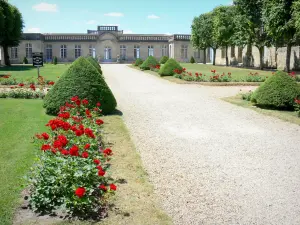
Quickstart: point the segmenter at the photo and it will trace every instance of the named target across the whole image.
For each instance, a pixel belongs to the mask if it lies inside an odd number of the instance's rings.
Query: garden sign
[[[40,72],[39,74],[39,68],[43,66],[43,53],[41,52],[33,52],[32,55],[33,66],[37,67],[38,71],[38,78],[40,75],[39,76]]]

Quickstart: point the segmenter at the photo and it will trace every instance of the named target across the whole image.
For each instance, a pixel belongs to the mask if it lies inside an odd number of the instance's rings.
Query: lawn
[[[236,105],[239,106],[254,110],[262,114],[269,116],[275,117],[288,122],[294,123],[300,125],[300,119],[297,115],[297,112],[289,111],[283,111],[277,110],[265,109],[259,108],[255,106],[249,101],[244,100],[242,99],[240,94],[236,96],[223,98],[223,100]]]
[[[28,80],[33,80],[35,81],[37,77],[37,68],[36,68],[31,65],[14,65],[10,67],[0,67],[0,75],[9,74],[11,75],[11,78],[15,78],[20,82],[24,82]],[[56,81],[58,78],[60,76],[69,68],[70,64],[59,64],[55,65],[49,64],[44,64],[44,66],[40,68],[40,75],[44,77],[45,77],[46,80]]]
[[[18,202],[22,188],[20,184],[23,184],[23,176],[25,175],[32,163],[34,158],[34,147],[32,143],[32,138],[35,133],[46,130],[45,124],[46,124],[50,117],[45,115],[41,100],[8,99],[0,99],[0,148],[1,157],[0,158],[0,173],[1,178],[0,193],[0,224],[10,224],[13,216],[13,211]]]

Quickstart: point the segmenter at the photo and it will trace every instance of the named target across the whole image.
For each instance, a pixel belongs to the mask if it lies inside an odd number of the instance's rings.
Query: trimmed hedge
[[[193,56],[191,56],[190,61],[191,64],[194,64],[195,62],[195,60]]]
[[[181,66],[175,59],[171,58],[160,68],[159,73],[162,76],[170,76],[174,75],[174,70],[177,69],[182,70],[183,68]]]
[[[256,105],[267,108],[286,109],[293,109],[294,105],[294,100],[299,94],[299,88],[295,80],[286,73],[282,71],[278,71],[271,77],[266,80],[253,94],[250,100],[256,104]]]
[[[162,56],[159,63],[162,64],[164,64],[168,61],[169,57],[167,56]]]
[[[151,56],[150,56],[140,65],[140,69],[145,70],[150,70],[151,66],[155,66],[160,64],[159,63],[155,57]]]
[[[102,72],[100,64],[95,60],[97,59],[92,58],[94,57],[89,56],[85,58],[98,70],[98,71],[102,76]]]
[[[139,58],[135,60],[137,61],[134,62],[134,66],[141,66],[139,65],[143,64],[143,60]]]
[[[72,96],[77,96],[81,99],[85,99],[89,100],[89,105],[95,106],[97,102],[100,102],[103,115],[104,114],[108,114],[112,112],[116,108],[117,103],[110,89],[106,83],[102,75],[100,75],[97,69],[83,57],[79,57],[76,61],[75,60],[69,68],[61,77],[50,90],[44,99],[44,106],[46,109],[46,113],[49,114],[55,115],[59,112],[60,106],[64,105]]]

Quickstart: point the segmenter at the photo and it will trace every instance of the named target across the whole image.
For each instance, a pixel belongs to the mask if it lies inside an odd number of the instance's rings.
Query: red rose
[[[51,149],[51,146],[48,144],[43,144],[41,148],[41,150],[45,151]]]
[[[61,151],[61,154],[65,155],[69,155],[69,151],[68,151],[64,149]]]
[[[62,143],[62,147],[65,147],[67,145],[68,141],[66,137],[67,136],[61,135],[60,134],[57,138],[57,140],[58,140]]]
[[[76,126],[74,125],[69,128],[74,132],[77,130]]]
[[[76,136],[81,136],[85,133],[84,132],[80,130],[76,130],[75,133]]]
[[[83,124],[80,124],[79,127],[80,130],[84,131],[84,128]]]
[[[99,102],[95,105],[98,107],[102,106],[101,105],[101,103]]]
[[[88,117],[92,116],[91,115],[91,112],[87,109],[86,108],[85,112]]]
[[[43,140],[48,140],[49,139],[49,135],[46,133],[42,133],[41,136],[45,139]]]
[[[100,169],[98,171],[98,176],[104,176],[105,175],[105,171],[100,167]]]
[[[63,144],[59,141],[61,140],[55,140],[53,144],[54,149],[55,148],[59,148],[63,147]]]
[[[69,151],[70,155],[74,156],[78,156],[79,155],[78,150],[79,152],[79,148],[75,145],[71,147]]]
[[[78,106],[80,106],[81,102],[79,99],[75,101],[75,104]]]
[[[106,191],[107,191],[107,187],[103,184],[102,183],[99,187],[101,190]]]
[[[117,187],[116,185],[112,184],[110,184],[110,190],[116,191]]]
[[[111,156],[112,154],[112,150],[108,148],[104,150],[103,149],[103,154],[106,155]]]
[[[80,198],[84,196],[85,192],[86,191],[84,187],[80,187],[75,190],[75,195],[76,195]]]
[[[88,158],[88,151],[87,153],[86,151],[82,153],[82,157],[84,158]]]
[[[100,126],[101,125],[105,122],[104,121],[100,119],[97,119],[96,122],[96,124]]]
[[[90,148],[90,144],[86,144],[84,147],[84,149],[89,149]]]
[[[56,83],[52,81],[51,81],[47,83],[49,84],[47,85],[54,85]]]
[[[83,105],[88,105],[89,103],[87,99],[83,99],[82,102]]]
[[[79,99],[78,96],[75,96],[71,98],[71,101],[75,102],[76,101]]]
[[[100,160],[99,159],[95,159],[93,160],[95,164],[99,165],[100,164]]]
[[[66,119],[69,119],[70,117],[70,113],[69,112],[66,112],[58,114],[58,118],[59,117]]]
[[[92,130],[88,128],[87,127],[84,131],[85,134],[89,137],[93,138],[94,140],[95,136],[96,135],[94,135]]]

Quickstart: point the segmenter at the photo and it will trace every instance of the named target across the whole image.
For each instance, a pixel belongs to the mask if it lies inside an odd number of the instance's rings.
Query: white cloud
[[[166,33],[164,34],[166,35],[170,35],[172,34],[168,32]]]
[[[125,15],[123,13],[115,12],[110,12],[112,13],[108,13],[104,14],[104,16],[117,17],[122,17]]]
[[[131,30],[124,30],[123,33],[126,34],[132,34],[134,32]]]
[[[27,31],[29,33],[40,33],[40,28],[28,28]]]
[[[160,17],[156,15],[152,14],[153,15],[148,15],[148,19],[159,19]]]
[[[57,12],[58,10],[58,8],[56,4],[47,4],[49,3],[42,2],[42,3],[35,5],[32,7],[34,10],[44,12]]]
[[[96,24],[97,21],[93,20],[90,20],[85,23],[91,25],[92,24]]]

